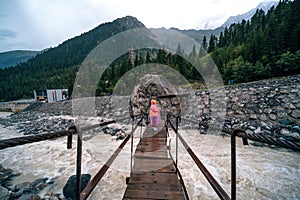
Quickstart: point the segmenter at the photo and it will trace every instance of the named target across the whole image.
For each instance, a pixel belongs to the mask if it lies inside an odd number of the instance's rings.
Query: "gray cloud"
[[[10,30],[4,29],[0,29],[0,40],[9,39],[11,39],[16,38],[17,34],[16,32]]]
[[[183,29],[196,28],[212,28],[222,24],[225,20],[224,17],[238,14],[254,7],[263,0],[253,0],[249,1],[239,0],[213,0],[201,1],[197,0],[175,1],[167,0],[169,1],[154,0],[146,7],[137,0],[131,0],[127,1],[119,0],[112,1],[106,0],[95,0],[91,1],[73,0],[56,1],[50,0],[45,0],[41,1],[35,0],[0,0],[0,52],[19,49],[38,50],[56,46],[66,40],[82,33],[88,31],[102,23],[111,21],[119,17],[123,17],[129,15],[136,17],[149,28],[170,27],[175,27]]]

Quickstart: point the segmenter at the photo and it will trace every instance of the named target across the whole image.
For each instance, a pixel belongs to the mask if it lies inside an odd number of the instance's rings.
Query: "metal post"
[[[79,127],[75,126],[77,134],[78,132],[77,147],[77,157],[76,174],[76,199],[79,200],[80,200],[81,184],[81,168],[82,152],[82,133]]]
[[[72,149],[72,135],[68,135],[67,138],[67,149]]]
[[[178,119],[180,118],[176,117],[176,169],[178,166]]]
[[[231,198],[232,200],[236,200],[236,133],[234,129],[231,134]]]
[[[133,136],[134,132],[132,131],[131,136],[131,158],[130,169],[131,174],[133,170]],[[134,116],[132,119],[132,129],[133,131],[134,125]]]
[[[142,130],[143,124],[144,116],[143,114],[141,118],[142,118],[140,125],[141,127],[140,134],[140,140],[142,136]]]

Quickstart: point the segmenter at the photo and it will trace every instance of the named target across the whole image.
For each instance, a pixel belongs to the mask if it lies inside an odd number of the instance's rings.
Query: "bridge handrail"
[[[104,122],[89,126],[83,127],[71,126],[68,130],[43,134],[34,135],[19,137],[12,138],[1,140],[0,141],[0,150],[7,148],[13,147],[30,143],[38,142],[46,140],[53,139],[65,136],[67,136],[67,148],[70,149],[72,148],[72,135],[77,134],[78,134],[77,144],[77,148],[76,179],[76,199],[80,199],[81,174],[81,167],[82,145],[82,132],[110,124],[115,123],[118,121],[120,121],[132,118],[133,122],[135,117],[136,118],[140,116],[141,115],[134,115],[134,116],[123,118],[121,118],[109,121]],[[123,143],[125,144],[128,140],[128,137],[130,137],[130,133],[119,147],[120,148]],[[140,123],[143,118],[143,116],[142,116],[138,124]],[[114,159],[110,161],[113,163]],[[118,149],[117,149],[115,153],[117,153]],[[136,129],[138,125],[137,125],[134,130]],[[131,137],[133,136],[131,133]],[[107,163],[111,162],[109,161]],[[101,169],[104,170],[106,169]]]
[[[94,177],[86,186],[80,194],[80,200],[86,200],[94,189],[105,174],[109,168],[121,151],[130,138],[134,135],[133,134],[136,130],[143,118],[142,116],[135,126],[132,130],[127,136],[124,140],[115,151],[107,161],[97,173]]]
[[[192,150],[188,145],[175,127],[170,120],[168,116],[167,118],[167,123],[169,123],[171,127],[178,137],[189,154],[196,164],[200,170],[204,175],[208,181],[220,198],[220,199],[229,200],[231,199],[225,191],[214,178],[211,174],[203,164],[198,158]],[[171,116],[170,114],[169,116]]]
[[[68,136],[68,143],[67,145],[69,150],[71,147],[70,139],[69,137],[77,133],[75,129],[75,126],[71,126],[68,130],[47,133],[41,134],[18,137],[11,138],[0,140],[0,150],[7,148],[15,147],[16,146],[23,145],[31,143],[38,142],[46,140],[55,139],[61,137]],[[81,131],[85,131],[93,129],[107,125],[120,121],[128,119],[130,119],[130,117],[126,117],[126,118],[115,119],[110,121],[103,122],[81,128]]]
[[[16,147],[14,146],[24,145],[30,143],[38,142],[46,140],[53,139],[65,136],[71,136],[77,132],[73,129],[69,129],[64,131],[54,132],[42,134],[34,135],[19,137],[12,138],[0,140],[0,150],[7,148]]]
[[[296,151],[300,151],[300,144],[297,143],[292,141],[286,140],[282,138],[278,138],[262,135],[261,134],[249,133],[244,130],[239,128],[233,129],[234,130],[224,128],[216,127],[212,125],[208,125],[208,123],[207,122],[191,120],[190,119],[182,118],[182,120],[188,121],[197,124],[199,124],[199,126],[203,126],[207,128],[211,128],[220,131],[229,135],[232,135],[233,132],[236,131],[236,136],[240,137],[243,139],[243,143],[245,144],[247,139],[249,139],[255,141],[262,142],[270,145],[274,145],[285,148],[290,149]]]

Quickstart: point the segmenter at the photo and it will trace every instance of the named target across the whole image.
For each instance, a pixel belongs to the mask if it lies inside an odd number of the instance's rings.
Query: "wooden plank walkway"
[[[156,132],[153,132],[150,127],[146,129],[136,149],[134,156],[134,161],[133,170],[130,177],[123,199],[127,200],[130,199],[178,199],[185,199],[183,190],[175,169],[172,159],[168,157],[167,144],[167,136],[166,131],[162,123]]]

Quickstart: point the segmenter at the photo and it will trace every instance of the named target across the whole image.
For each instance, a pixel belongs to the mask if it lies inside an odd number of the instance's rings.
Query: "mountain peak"
[[[246,13],[235,16],[232,16],[227,19],[227,21],[220,27],[227,27],[234,23],[238,23],[242,21],[243,19],[246,20],[250,20],[251,18],[255,13],[257,9],[261,9],[265,12],[266,12],[273,6],[277,6],[279,2],[280,1],[265,1],[267,2],[262,2],[255,8],[254,8],[247,12]]]
[[[119,18],[113,21],[112,23],[118,23],[122,25],[124,25],[128,27],[135,28],[143,28],[141,27],[145,28],[145,25],[141,22],[135,17],[131,16],[124,16],[126,17]]]

